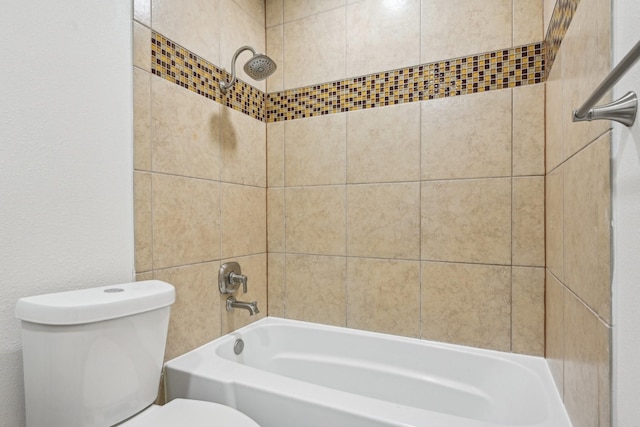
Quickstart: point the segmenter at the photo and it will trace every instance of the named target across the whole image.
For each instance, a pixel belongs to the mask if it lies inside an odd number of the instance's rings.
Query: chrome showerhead
[[[238,55],[243,51],[248,50],[252,52],[253,56],[243,67],[244,71],[252,78],[256,80],[264,80],[276,71],[277,65],[271,58],[264,54],[255,52],[253,48],[249,46],[243,46],[234,53],[232,60],[232,80],[228,83],[224,82],[220,82],[220,88],[223,94],[235,83],[236,78],[235,65]]]

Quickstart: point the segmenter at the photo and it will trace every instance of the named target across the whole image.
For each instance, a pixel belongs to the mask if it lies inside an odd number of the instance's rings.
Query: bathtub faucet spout
[[[257,301],[249,302],[237,301],[235,297],[232,296],[226,299],[226,310],[231,311],[235,308],[245,309],[249,311],[250,315],[254,315],[259,313],[259,310],[257,306]]]

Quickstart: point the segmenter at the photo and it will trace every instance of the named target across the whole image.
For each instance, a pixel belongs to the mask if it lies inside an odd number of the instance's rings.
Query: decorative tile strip
[[[227,95],[223,95],[219,88],[220,79],[230,79],[230,75],[226,72],[156,32],[152,32],[151,70],[153,74],[172,82],[200,95],[264,122],[265,93],[241,80],[237,80],[233,87],[227,91]]]
[[[273,122],[406,103],[514,87],[544,82],[545,66],[543,42],[529,45],[458,58],[316,85],[267,94],[266,122]]]
[[[557,0],[549,25],[545,39],[546,51],[546,65],[547,75],[550,72],[563,39],[569,27],[580,0]]]

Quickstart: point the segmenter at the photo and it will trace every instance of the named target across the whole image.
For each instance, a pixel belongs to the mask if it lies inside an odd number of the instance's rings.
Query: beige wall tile
[[[422,179],[444,179],[510,176],[512,158],[511,143],[512,133],[511,90],[502,90],[422,102]]]
[[[268,280],[267,284],[268,302],[268,316],[285,317],[285,254],[273,253],[268,253]]]
[[[564,349],[565,345],[564,326],[564,287],[547,269],[546,273],[545,294],[545,357],[561,397],[563,396],[564,390]]]
[[[265,123],[227,107],[220,107],[221,117],[221,135],[222,147],[221,151],[222,171],[221,175],[223,181],[232,183],[266,187],[266,127]]]
[[[513,0],[513,46],[517,46],[532,43],[536,43],[544,39],[543,28],[544,27],[543,20],[543,4],[544,0]]]
[[[135,251],[135,268],[136,272],[142,272],[151,270],[153,266],[153,257],[152,248],[153,244],[152,231],[152,179],[150,173],[134,172],[134,229]]]
[[[564,176],[564,283],[605,320],[611,322],[611,268],[610,264],[611,252],[610,226],[611,222],[610,177],[610,133],[596,141],[565,163]]]
[[[328,255],[346,255],[346,222],[345,203],[346,191],[345,186],[329,186],[322,187],[287,188],[285,195],[285,228],[287,243],[287,253],[302,253]]]
[[[611,70],[611,5],[609,1],[595,0],[585,0],[580,2],[562,44],[563,56],[562,62],[563,94],[563,158],[566,159],[605,132],[611,127],[611,122],[602,120],[589,122],[572,123],[572,110],[579,108]],[[600,103],[605,103],[611,96],[605,96]]]
[[[284,0],[284,21],[287,22],[312,15],[332,9],[338,8],[345,5],[345,0]]]
[[[148,28],[136,22],[133,22],[133,65],[145,71],[151,72],[151,30]]]
[[[154,171],[208,179],[220,179],[220,105],[163,79],[151,78],[152,134],[152,163]]]
[[[545,163],[547,172],[551,171],[559,165],[563,160],[563,128],[565,121],[563,115],[564,111],[562,106],[563,102],[562,98],[563,90],[562,69],[562,50],[561,48],[555,59],[553,66],[545,84],[545,107],[546,111],[545,128]]]
[[[548,28],[548,27],[555,7],[557,2],[557,0],[544,0],[544,33],[546,36]]]
[[[153,278],[153,272],[151,271],[147,271],[149,272],[140,273],[135,275],[135,281],[139,281],[152,280]]]
[[[258,52],[262,53],[266,52],[264,19],[259,22],[255,20],[251,13],[247,13],[238,3],[252,3],[256,0],[219,0],[222,14],[220,20],[220,62],[213,62],[231,73],[231,63],[233,56],[238,49],[243,46],[251,46]],[[236,77],[263,91],[267,90],[265,81],[257,81],[249,77],[244,71],[243,66],[252,56],[252,52],[246,51],[238,56],[236,64]]]
[[[282,25],[267,28],[265,32],[266,36],[266,51],[268,56],[276,62],[276,70],[266,81],[266,91],[269,93],[280,91],[284,89],[284,26]]]
[[[422,330],[423,338],[485,348],[507,351],[511,348],[511,267],[505,266],[422,262],[423,287],[422,292]]]
[[[134,169],[151,171],[151,161],[151,74],[134,67],[133,72],[134,126]]]
[[[546,176],[545,184],[546,188],[545,193],[545,212],[546,218],[545,223],[546,229],[545,233],[546,249],[546,267],[557,277],[562,281],[564,277],[564,267],[563,218],[564,182],[563,173],[564,167],[560,167],[555,170]]]
[[[222,246],[222,258],[229,258],[257,254],[266,252],[266,208],[266,189],[260,188],[222,183],[222,226],[221,230]]]
[[[348,185],[347,190],[347,255],[354,256],[379,257],[383,258],[420,259],[420,183],[410,183],[381,184],[371,185]]]
[[[416,181],[420,179],[420,104],[416,102],[400,105],[364,110],[355,111],[347,113],[347,181],[352,183],[405,181]]]
[[[449,181],[422,182],[421,207],[422,218],[421,243],[423,260],[488,263],[497,264],[511,264],[511,178],[497,179]]]
[[[218,292],[219,298],[219,304],[221,315],[221,326],[223,334],[231,332],[263,318],[267,316],[267,254],[258,254],[249,256],[231,259],[241,265],[242,274],[247,275],[247,294],[243,293],[241,286],[234,295],[237,300],[251,302],[256,301],[258,304],[259,313],[251,316],[247,310],[239,309],[235,309],[231,311],[226,311],[226,301],[229,295],[224,295]],[[224,262],[231,261],[231,260],[223,260],[220,265]]]
[[[332,114],[323,116],[289,121],[285,121],[285,182],[287,186],[304,185],[335,184],[344,184],[346,171],[346,114]]]
[[[147,26],[151,26],[151,0],[133,0],[133,16],[135,20]]]
[[[219,183],[197,179],[158,174],[152,174],[153,244],[154,268],[161,268],[220,259],[220,228]]]
[[[281,188],[269,188],[267,191],[267,230],[268,252],[285,252],[285,213],[284,198],[285,190]]]
[[[545,171],[545,84],[540,84],[523,86],[513,89],[513,175],[517,176],[528,175],[544,175]]]
[[[346,258],[340,257],[327,257],[303,255],[288,255],[286,257],[286,318],[340,326],[346,326],[346,291],[345,287],[346,273]]]
[[[348,258],[347,265],[347,298],[348,302],[347,317],[347,327],[412,337],[420,338],[420,262],[361,258]]]
[[[285,124],[282,122],[276,122],[266,124],[267,140],[267,184],[269,188],[276,187],[280,187],[284,186],[284,130]]]
[[[512,0],[487,0],[479,1],[457,0],[422,0],[422,6],[421,63],[431,62],[505,48],[511,46],[512,40]],[[455,31],[451,26],[455,24]]]
[[[512,264],[522,266],[545,266],[545,180],[543,176],[537,177],[522,177],[513,179],[512,236]]]
[[[420,0],[408,0],[401,2],[390,2],[386,0],[369,0],[347,6],[346,23],[346,75],[350,77],[415,65],[420,63]]]
[[[170,360],[221,336],[221,322],[220,304],[216,296],[218,292],[212,285],[212,278],[217,277],[218,263],[210,262],[154,271],[154,279],[164,281],[174,285],[176,292],[176,301],[171,307],[171,314],[165,356],[165,360]]]
[[[284,6],[284,0],[265,0],[266,15],[265,22],[267,28],[277,25],[283,24],[284,20],[283,16]]]
[[[302,19],[289,22],[287,18],[289,1],[285,5],[284,43],[286,47],[284,51],[284,88],[288,89],[345,78],[345,65],[346,61],[345,48],[345,7],[334,9]],[[312,3],[321,3],[316,0]]]
[[[570,292],[565,292],[565,352],[564,375],[564,400],[565,406],[574,426],[599,426],[608,424],[610,395],[609,362],[610,329],[600,322],[596,316]]]
[[[511,351],[538,356],[544,356],[545,351],[545,268],[519,267],[512,267],[512,344]]]
[[[152,28],[156,31],[214,64],[220,64],[220,35],[221,13],[220,0],[194,0],[187,2],[180,0],[152,0]]]
[[[266,10],[265,0],[234,0],[240,7],[243,10],[255,20],[257,21],[257,23],[263,27],[265,26]]]

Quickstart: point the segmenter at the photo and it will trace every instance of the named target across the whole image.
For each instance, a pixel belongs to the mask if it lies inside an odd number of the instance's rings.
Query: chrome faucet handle
[[[230,272],[228,278],[229,276],[229,283],[233,284],[237,284],[241,283],[243,286],[243,293],[247,293],[247,276],[241,274],[237,274],[233,272]]]
[[[241,270],[240,265],[236,262],[228,262],[220,266],[218,280],[219,289],[222,294],[233,294],[239,287],[241,283],[243,286],[243,292],[247,294],[247,276],[241,274]]]

